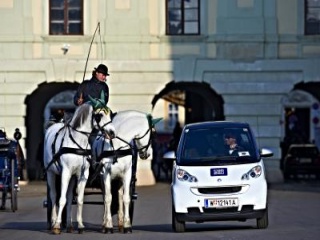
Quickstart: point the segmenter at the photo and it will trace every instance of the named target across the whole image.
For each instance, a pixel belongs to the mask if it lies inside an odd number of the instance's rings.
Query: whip
[[[90,55],[92,44],[94,40],[97,30],[99,29],[100,41],[101,42],[100,26],[100,22],[98,22],[97,26],[93,35],[89,49],[88,54],[86,61],[84,72],[83,79],[82,81],[84,81],[85,76],[87,67],[88,61]]]

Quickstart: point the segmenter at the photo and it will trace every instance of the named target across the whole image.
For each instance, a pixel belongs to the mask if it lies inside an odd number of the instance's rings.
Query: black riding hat
[[[105,65],[103,64],[99,64],[97,68],[95,68],[95,72],[96,71],[105,75],[109,76],[108,69],[109,68]]]

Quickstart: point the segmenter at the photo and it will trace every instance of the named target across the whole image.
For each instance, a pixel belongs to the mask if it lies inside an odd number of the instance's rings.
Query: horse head
[[[151,114],[147,114],[146,118],[147,118],[148,125],[148,129],[140,136],[135,138],[135,142],[139,155],[140,158],[142,159],[146,159],[150,156],[152,152],[151,147],[152,140],[154,137],[156,132],[155,128],[155,124],[161,120],[161,118],[153,119],[152,115]]]
[[[112,123],[111,118],[111,110],[107,107],[103,107],[105,108],[99,108],[94,110],[93,115],[93,124],[94,128],[98,130],[103,134],[104,134],[107,139],[110,139],[115,138],[116,134],[116,132],[115,128]]]

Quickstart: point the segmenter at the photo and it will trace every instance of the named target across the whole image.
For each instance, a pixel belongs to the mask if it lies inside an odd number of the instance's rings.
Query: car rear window
[[[302,147],[294,147],[290,149],[290,154],[297,157],[310,157],[315,156],[319,154],[317,147],[304,147],[300,146]]]

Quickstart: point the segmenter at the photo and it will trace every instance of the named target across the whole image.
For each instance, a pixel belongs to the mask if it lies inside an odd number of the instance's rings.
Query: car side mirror
[[[176,159],[175,151],[170,151],[166,152],[163,156],[163,159],[168,159],[172,160]]]
[[[260,151],[261,158],[262,157],[269,157],[273,156],[273,153],[270,149],[264,148],[263,147]]]

